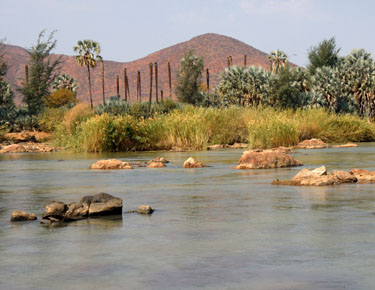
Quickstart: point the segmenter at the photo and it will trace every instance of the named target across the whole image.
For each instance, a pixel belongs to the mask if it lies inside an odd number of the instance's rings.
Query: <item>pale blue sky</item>
[[[119,61],[131,61],[163,48],[189,39],[197,35],[210,32],[231,36],[268,53],[276,48],[287,52],[291,61],[301,65],[307,65],[307,49],[326,38],[335,36],[338,46],[342,48],[342,54],[347,54],[354,48],[364,48],[373,55],[375,51],[374,22],[375,1],[367,0],[350,1],[346,0],[210,0],[179,0],[137,0],[104,0],[0,0],[0,38],[7,38],[6,43],[27,47],[35,43],[38,33],[46,28],[48,32],[56,29],[57,48],[54,52],[74,55],[72,48],[80,39],[93,39],[102,45],[102,54],[105,59]]]

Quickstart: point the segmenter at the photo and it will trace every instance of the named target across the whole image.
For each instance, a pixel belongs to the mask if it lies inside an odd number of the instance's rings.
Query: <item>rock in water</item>
[[[332,147],[339,148],[345,148],[358,147],[358,145],[354,143],[349,142],[349,143],[339,145],[335,145]]]
[[[96,162],[90,166],[90,169],[100,169],[104,170],[119,169],[133,169],[133,168],[128,162],[124,162],[120,160],[114,159],[110,159],[106,160],[100,160]]]
[[[301,166],[302,162],[293,158],[293,157],[285,153],[279,151],[267,150],[251,150],[249,151],[245,151],[242,155],[238,165],[237,165],[236,169],[265,169],[285,167]]]
[[[183,164],[183,168],[199,168],[206,167],[208,166],[204,164],[195,160],[193,157],[189,157]]]
[[[36,215],[32,213],[33,214],[26,213],[28,212],[16,210],[11,215],[10,221],[25,221],[36,220],[37,218],[37,216]]]
[[[151,168],[161,168],[165,167],[165,163],[159,162],[150,162],[152,163],[148,163],[146,167]]]
[[[163,157],[157,157],[159,158],[155,158],[147,162],[148,164],[153,163],[161,163],[165,164],[170,162],[165,158]]]
[[[64,220],[65,212],[67,211],[68,207],[65,203],[57,201],[52,201],[46,205],[45,210],[42,217],[44,219],[51,220],[51,218],[54,219],[60,220],[60,221]]]
[[[105,193],[100,193],[93,196],[86,196],[82,198],[80,204],[84,206],[88,206],[89,210],[88,211],[88,216],[107,215],[117,214],[121,214],[122,212],[123,203],[121,198],[113,197],[112,195]]]
[[[154,210],[153,210],[151,206],[147,205],[141,205],[143,206],[139,206],[137,210],[137,213],[144,214],[152,214]]]
[[[23,145],[19,144],[13,144],[5,147],[0,150],[0,153],[23,153],[27,151],[25,147]]]
[[[354,169],[349,172],[358,179],[358,183],[375,183],[375,171],[372,171],[360,169]]]
[[[296,148],[301,149],[318,149],[327,148],[330,146],[321,140],[313,138],[314,139],[306,140],[305,140],[297,144]]]

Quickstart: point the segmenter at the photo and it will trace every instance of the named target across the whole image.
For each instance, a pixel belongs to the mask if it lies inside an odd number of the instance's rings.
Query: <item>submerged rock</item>
[[[282,185],[305,186],[319,186],[332,185],[336,185],[344,183],[354,183],[358,181],[357,177],[350,173],[343,171],[338,171],[334,170],[332,174],[327,172],[326,166],[322,166],[311,171],[310,169],[304,168],[296,175],[290,180],[281,181],[277,179],[272,182],[272,184],[277,185]]]
[[[100,160],[96,162],[89,167],[89,169],[100,169],[104,170],[119,169],[133,169],[133,168],[128,162],[124,162],[120,160],[114,159],[110,159],[106,160]]]
[[[136,212],[140,214],[152,214],[154,210],[153,210],[151,206],[147,205],[142,205],[140,206],[139,206]]]
[[[183,168],[198,168],[207,167],[207,165],[206,165],[201,162],[196,161],[193,157],[189,157],[183,164]]]
[[[33,214],[26,213],[28,212],[16,210],[11,215],[10,221],[27,221],[36,220],[37,218],[37,216],[36,215],[32,213]]]
[[[269,150],[251,150],[249,151],[245,151],[242,155],[238,165],[237,165],[236,169],[265,169],[285,167],[301,166],[302,162],[293,158],[293,157],[289,155],[279,151]]]
[[[314,139],[306,140],[305,140],[297,144],[296,148],[301,149],[317,149],[328,148],[329,146],[328,144],[324,142],[320,139],[318,139],[312,138]]]

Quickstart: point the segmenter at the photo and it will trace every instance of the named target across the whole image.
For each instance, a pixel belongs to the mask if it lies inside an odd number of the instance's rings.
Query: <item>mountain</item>
[[[210,87],[217,85],[220,79],[220,74],[227,65],[227,57],[231,54],[233,61],[233,65],[243,65],[244,61],[244,55],[247,55],[247,65],[261,66],[265,68],[269,68],[269,62],[267,58],[267,54],[253,47],[233,38],[217,34],[209,33],[192,38],[188,41],[177,44],[158,51],[140,59],[133,61],[124,63],[112,61],[104,61],[105,69],[105,89],[106,97],[116,95],[116,75],[118,74],[120,78],[120,95],[124,98],[123,75],[123,71],[126,66],[128,75],[131,101],[136,100],[136,85],[137,71],[141,71],[142,97],[142,101],[148,99],[149,91],[149,63],[158,63],[158,83],[159,91],[163,89],[165,98],[169,97],[168,76],[167,63],[170,58],[172,73],[172,83],[176,79],[175,73],[179,67],[179,62],[184,53],[191,50],[195,53],[204,57],[205,68],[209,68],[210,74]],[[16,94],[16,102],[19,104],[23,97],[16,93],[15,87],[21,84],[24,79],[24,67],[28,62],[28,55],[26,50],[20,47],[12,45],[5,45],[4,53],[5,59],[10,67],[5,78],[11,85]],[[61,73],[67,73],[76,79],[78,84],[77,96],[84,101],[88,101],[88,95],[87,72],[85,67],[80,67],[76,62],[74,56],[58,55],[53,55],[53,57],[61,57],[62,64],[60,66]],[[101,84],[101,74],[100,65],[92,71],[91,81],[92,79],[93,97],[94,103],[98,104],[102,101]],[[153,86],[153,99],[155,95],[155,83]]]

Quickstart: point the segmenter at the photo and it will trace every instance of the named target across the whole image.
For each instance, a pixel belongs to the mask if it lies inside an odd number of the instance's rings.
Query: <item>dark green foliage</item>
[[[181,58],[180,63],[180,69],[177,73],[177,80],[176,93],[179,101],[191,104],[195,104],[201,102],[200,98],[199,89],[200,81],[204,67],[203,58],[194,54],[191,50]]]
[[[144,118],[145,119],[156,114],[165,114],[181,106],[172,100],[168,99],[163,102],[158,103],[152,103],[150,115],[149,112],[149,102],[137,103],[139,102],[130,104],[123,99],[118,96],[113,96],[106,100],[106,105],[100,104],[95,108],[95,112],[100,115],[106,113],[113,115],[129,115],[139,119]]]
[[[327,40],[324,40],[317,45],[311,48],[308,53],[308,57],[310,62],[308,66],[308,70],[312,75],[315,74],[316,69],[325,66],[334,67],[338,64],[339,60],[339,55],[340,48],[336,48],[336,42],[334,37]]]
[[[45,98],[49,96],[51,85],[55,78],[55,72],[60,62],[60,59],[51,60],[50,55],[51,51],[56,47],[56,40],[53,40],[53,36],[55,31],[51,32],[46,41],[42,41],[46,31],[42,31],[38,37],[36,45],[30,48],[28,52],[30,58],[29,69],[29,83],[24,82],[22,86],[19,90],[24,96],[23,101],[27,106],[29,115],[37,115],[43,108]]]

